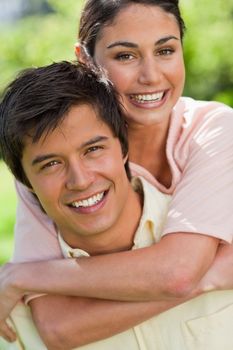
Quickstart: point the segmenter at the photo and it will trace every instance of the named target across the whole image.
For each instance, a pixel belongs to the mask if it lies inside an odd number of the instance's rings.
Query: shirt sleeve
[[[14,247],[13,262],[22,262],[44,260],[59,258],[62,258],[61,250],[59,245],[55,228],[52,221],[48,217],[42,210],[36,198],[29,192],[25,186],[18,182],[16,182],[16,189],[18,197],[18,202],[16,216]]]
[[[175,232],[185,232],[198,233],[212,236],[218,238],[223,242],[232,243],[233,233],[233,217],[232,213],[233,191],[233,111],[231,108],[223,107],[211,112],[202,121],[202,123],[192,133],[188,146],[183,146],[187,149],[183,155],[185,162],[182,172],[181,179],[176,188],[171,201],[169,209],[167,222],[164,230],[163,235]]]

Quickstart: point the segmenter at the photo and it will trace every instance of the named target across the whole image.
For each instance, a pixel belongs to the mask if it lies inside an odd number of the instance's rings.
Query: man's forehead
[[[68,129],[69,132],[76,131],[76,138],[82,137],[82,131],[84,127],[88,128],[90,130],[100,127],[106,130],[114,136],[113,129],[109,124],[106,119],[100,113],[99,108],[93,104],[85,103],[74,105],[62,116],[58,120],[53,122],[49,121],[49,114],[47,117],[48,122],[46,123],[44,119],[43,125],[39,120],[37,125],[28,132],[25,136],[23,141],[25,146],[32,144],[39,143],[43,144],[49,138],[56,133],[61,133],[64,137]]]

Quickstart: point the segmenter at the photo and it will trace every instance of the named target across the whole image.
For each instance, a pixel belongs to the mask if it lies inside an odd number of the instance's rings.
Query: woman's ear
[[[75,54],[78,61],[79,62],[85,64],[87,63],[87,59],[85,51],[82,46],[79,42],[76,42],[74,47],[75,49]]]

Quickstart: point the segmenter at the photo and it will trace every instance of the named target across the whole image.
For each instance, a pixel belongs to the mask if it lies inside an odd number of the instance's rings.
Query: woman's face
[[[182,94],[185,76],[182,47],[180,36],[179,28],[174,16],[165,12],[157,6],[147,6],[139,4],[133,4],[120,11],[112,24],[105,26],[101,31],[100,36],[96,44],[94,58],[96,63],[101,65],[107,71],[109,79],[113,82],[116,88],[121,95],[123,104],[127,112],[127,120],[130,125],[148,125],[164,123],[168,123],[172,108]]]

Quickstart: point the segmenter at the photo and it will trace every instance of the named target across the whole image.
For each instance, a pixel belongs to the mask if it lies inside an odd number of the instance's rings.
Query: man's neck
[[[142,212],[143,200],[142,195],[134,191],[132,187],[130,187],[127,202],[125,206],[122,211],[120,219],[109,229],[103,232],[99,233],[95,235],[87,236],[78,235],[75,238],[75,242],[68,241],[62,234],[61,235],[68,245],[74,248],[82,249],[91,255],[98,255],[111,253],[116,252],[129,250],[132,248],[134,239],[135,233],[139,225],[140,220]]]

